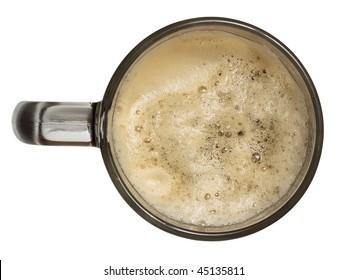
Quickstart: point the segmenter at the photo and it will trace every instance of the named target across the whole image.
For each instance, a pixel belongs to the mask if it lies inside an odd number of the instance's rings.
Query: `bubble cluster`
[[[258,70],[252,69],[250,72],[250,76],[251,80],[255,81],[258,78],[264,77],[265,74],[267,74],[267,70],[266,69]]]

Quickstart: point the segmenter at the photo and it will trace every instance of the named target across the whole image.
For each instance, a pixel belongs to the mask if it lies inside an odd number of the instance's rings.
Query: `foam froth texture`
[[[128,179],[140,195],[154,208],[168,217],[188,224],[212,226],[223,226],[243,222],[271,206],[287,193],[301,169],[306,155],[308,136],[308,115],[304,97],[299,87],[278,58],[267,47],[232,34],[220,31],[193,31],[171,38],[154,47],[133,65],[121,85],[113,105],[112,128],[113,153]]]

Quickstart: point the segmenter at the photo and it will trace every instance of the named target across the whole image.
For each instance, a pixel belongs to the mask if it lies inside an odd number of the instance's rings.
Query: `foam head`
[[[134,195],[146,209],[172,224],[199,231],[221,231],[240,228],[257,222],[267,216],[289,199],[299,186],[308,168],[307,160],[312,154],[312,121],[310,117],[312,106],[297,73],[284,62],[284,58],[263,42],[245,38],[243,34],[234,34],[224,27],[219,30],[198,27],[181,31],[159,41],[137,58],[124,77],[117,90],[110,115],[110,143],[114,159],[119,166],[122,175]]]

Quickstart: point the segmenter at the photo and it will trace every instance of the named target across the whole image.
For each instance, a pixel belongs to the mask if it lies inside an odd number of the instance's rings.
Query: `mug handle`
[[[13,130],[18,139],[27,144],[65,146],[87,146],[94,147],[98,146],[97,135],[98,126],[96,113],[101,102],[96,103],[78,102],[40,102],[22,101],[15,107],[12,118],[12,124]]]

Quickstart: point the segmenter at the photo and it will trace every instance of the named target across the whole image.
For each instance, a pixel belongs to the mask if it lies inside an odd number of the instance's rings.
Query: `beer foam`
[[[120,87],[113,105],[111,146],[114,155],[131,184],[149,205],[172,219],[193,225],[222,226],[243,222],[267,209],[287,193],[300,171],[306,156],[308,137],[308,115],[304,97],[299,87],[276,55],[263,45],[222,31],[194,31],[171,38],[157,45],[140,58],[130,69]]]

